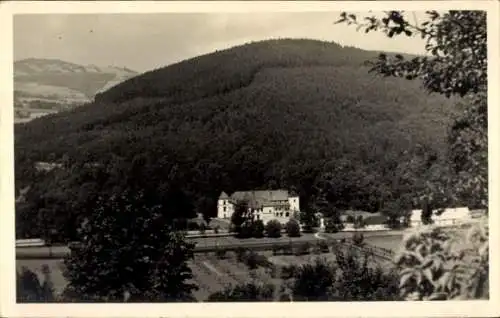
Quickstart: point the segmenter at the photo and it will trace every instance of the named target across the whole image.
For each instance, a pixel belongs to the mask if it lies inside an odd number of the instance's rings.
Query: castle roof
[[[228,198],[234,203],[241,201],[247,201],[250,208],[261,208],[265,206],[273,206],[281,204],[284,200],[288,204],[289,192],[286,190],[255,190],[251,191],[239,191],[235,192]],[[224,191],[218,199],[224,199],[223,196],[225,194]]]

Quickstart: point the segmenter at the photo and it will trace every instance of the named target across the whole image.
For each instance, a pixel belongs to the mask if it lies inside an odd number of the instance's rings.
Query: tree
[[[295,220],[292,219],[288,221],[285,226],[287,234],[290,237],[300,237],[300,227],[299,223]]]
[[[205,234],[206,232],[206,225],[203,223],[201,223],[199,227],[199,230],[200,234]]]
[[[249,207],[247,201],[241,200],[243,201],[238,201],[235,205],[234,211],[231,217],[231,223],[232,229],[236,234],[238,236],[242,236],[243,232],[243,228],[245,224],[248,225],[249,221],[253,221],[253,216],[251,212],[249,212]],[[246,230],[245,233],[249,233]],[[244,236],[247,237],[249,236]]]
[[[252,225],[253,229],[253,236],[257,238],[262,238],[264,235],[265,227],[263,221],[259,219],[260,220],[255,220]]]
[[[445,13],[439,13],[435,11],[426,11],[427,17],[421,24],[414,18],[412,23],[407,13],[400,11],[388,11],[382,19],[372,16],[365,18],[366,23],[360,22],[356,15],[343,12],[337,22],[356,25],[367,33],[379,30],[391,37],[399,35],[414,36],[421,36],[427,43],[425,48],[429,56],[420,56],[408,59],[399,54],[389,58],[387,54],[380,54],[379,59],[368,63],[372,66],[371,71],[387,76],[403,77],[410,80],[420,79],[427,91],[448,96],[457,95],[463,98],[466,105],[463,115],[457,119],[450,132],[450,143],[449,156],[456,173],[446,180],[437,181],[443,186],[432,186],[425,196],[424,201],[444,187],[454,188],[453,197],[467,197],[468,205],[487,207],[488,180],[487,171],[487,28],[485,11],[449,11]]]
[[[408,195],[402,196],[396,200],[392,200],[386,203],[380,212],[386,217],[386,225],[392,229],[396,229],[402,227],[407,227],[409,222],[409,217],[411,213],[412,207],[411,197]]]
[[[161,205],[152,205],[142,191],[125,191],[120,195],[113,195],[108,198],[100,197],[96,203],[96,208],[86,213],[88,217],[79,228],[78,244],[70,246],[71,252],[64,260],[66,270],[64,274],[68,282],[65,293],[79,300],[116,301],[175,301],[190,300],[196,286],[186,282],[193,277],[187,261],[193,257],[194,244],[186,242],[182,232],[173,231],[163,214]]]
[[[364,29],[366,33],[373,31],[382,31],[389,37],[401,35],[412,36],[421,36],[427,43],[425,49],[431,56],[420,56],[410,59],[406,59],[400,55],[390,58],[385,54],[380,55],[378,61],[369,63],[372,67],[372,71],[388,76],[395,76],[410,79],[421,79],[426,89],[431,92],[435,92],[449,96],[455,94],[463,97],[471,93],[486,92],[487,84],[487,46],[486,11],[449,11],[442,14],[435,11],[426,11],[427,19],[421,23],[417,21],[411,22],[408,13],[400,11],[388,11],[382,19],[374,16],[367,17],[364,23],[358,21],[356,15],[343,12],[337,22],[352,24]]]
[[[386,13],[384,18],[368,17],[366,24],[359,24],[355,15],[342,13],[339,22],[357,24],[367,32],[380,29],[390,37],[400,34],[410,36],[417,34],[427,41],[426,49],[430,56],[407,60],[400,55],[390,58],[385,54],[381,54],[378,61],[372,64],[372,71],[388,76],[405,77],[409,79],[420,78],[428,91],[448,96],[455,95],[462,97],[464,111],[451,127],[449,135],[449,159],[454,173],[444,174],[446,178],[437,178],[427,183],[427,189],[420,199],[424,204],[422,218],[423,223],[430,223],[433,207],[444,201],[443,196],[464,202],[470,206],[488,208],[487,129],[487,27],[485,11],[449,11],[443,14],[433,11],[426,12],[428,17],[423,23],[411,23],[404,12],[392,11]],[[400,284],[403,298],[413,300],[434,300],[488,298],[488,249],[488,228],[487,222],[472,227],[467,240],[468,244],[476,234],[475,248],[468,251],[454,251],[450,248],[456,240],[436,227],[425,227],[407,237],[403,245],[405,249],[397,256],[395,261],[400,268]],[[464,263],[474,264],[471,275],[461,268]],[[470,253],[468,261],[464,262],[463,256]],[[470,258],[477,260],[471,263]]]
[[[255,233],[254,230],[254,222],[251,220],[247,220],[241,225],[241,229],[240,232],[238,236],[240,238],[249,238],[253,237]]]
[[[354,224],[356,220],[355,220],[354,216],[349,214],[348,216],[347,214],[346,221],[347,223],[351,223]]]
[[[352,239],[354,245],[358,245],[359,246],[363,245],[364,241],[364,237],[363,233],[361,233],[357,232],[353,234]]]
[[[389,271],[376,262],[372,255],[356,253],[353,249],[345,250],[337,247],[335,251],[335,264],[339,273],[333,285],[332,290],[331,300],[342,301],[392,301],[401,300],[399,294],[398,283],[399,283],[397,274],[393,271]]]
[[[212,218],[211,216],[207,214],[203,214],[203,218],[207,225],[209,225]]]
[[[312,233],[314,230],[314,228],[319,226],[319,221],[314,212],[309,210],[310,211],[306,211],[300,212],[299,216],[300,218],[300,223],[304,226],[302,226],[304,234],[305,233]]]
[[[270,220],[266,225],[266,232],[267,236],[273,238],[277,238],[281,237],[281,225],[279,221],[275,220]]]
[[[426,225],[434,223],[432,218],[433,214],[434,214],[433,207],[429,201],[430,200],[425,200],[423,203],[421,217],[422,224]]]
[[[356,229],[363,228],[365,225],[365,221],[364,223],[363,217],[362,215],[358,215],[358,216],[355,220],[354,226]]]

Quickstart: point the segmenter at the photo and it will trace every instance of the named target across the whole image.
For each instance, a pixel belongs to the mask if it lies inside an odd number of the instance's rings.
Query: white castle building
[[[299,197],[295,195],[291,195],[287,190],[261,190],[257,191],[238,191],[229,196],[224,192],[222,192],[218,200],[218,207],[217,217],[223,219],[230,219],[235,209],[235,205],[241,201],[245,201],[248,203],[249,209],[253,211],[255,219],[259,219],[266,223],[274,219],[278,220],[282,223],[286,223],[296,213],[300,211]]]

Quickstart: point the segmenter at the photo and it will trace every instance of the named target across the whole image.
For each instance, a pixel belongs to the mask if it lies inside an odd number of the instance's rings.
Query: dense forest
[[[265,188],[288,188],[301,195],[301,210],[311,209],[316,198],[321,194],[335,207],[379,211],[389,202],[418,192],[425,184],[428,174],[447,164],[447,136],[449,127],[460,110],[455,99],[426,93],[419,82],[390,77],[378,77],[369,73],[365,62],[376,57],[377,53],[320,41],[283,39],[257,42],[194,58],[132,78],[97,96],[95,102],[75,109],[48,116],[15,126],[16,191],[30,185],[25,202],[16,206],[17,235],[38,236],[56,226],[60,239],[72,237],[81,216],[92,211],[94,199],[128,189],[144,189],[151,203],[161,202],[170,217],[191,217],[197,211],[214,217],[217,198],[221,192]],[[62,162],[65,168],[45,173],[34,173],[35,161]],[[97,166],[87,167],[83,163],[101,163]]]

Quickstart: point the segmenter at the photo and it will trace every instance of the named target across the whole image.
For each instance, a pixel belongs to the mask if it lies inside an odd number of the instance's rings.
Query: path
[[[212,272],[219,276],[224,276],[224,274],[223,274],[216,269],[216,268],[206,261],[203,261],[202,264]]]

